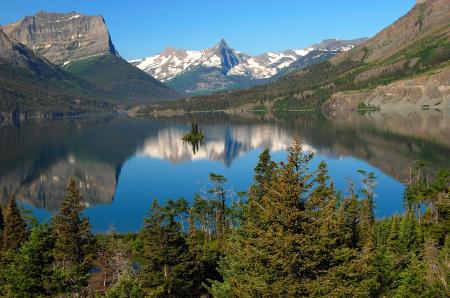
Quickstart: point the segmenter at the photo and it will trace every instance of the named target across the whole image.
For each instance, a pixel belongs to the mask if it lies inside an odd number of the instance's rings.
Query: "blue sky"
[[[372,36],[407,12],[414,5],[415,0],[281,0],[229,0],[225,1],[207,0],[96,0],[38,0],[16,1],[2,0],[0,15],[0,24],[6,24],[17,20],[26,15],[31,15],[41,10],[56,12],[66,12],[73,11],[104,16],[114,43],[120,54],[127,59],[145,57],[159,52],[169,46],[188,49],[200,49],[211,47],[223,37],[234,49],[251,54],[258,54],[268,51],[277,51],[292,48],[302,48],[326,38],[334,38],[349,39],[366,36]]]

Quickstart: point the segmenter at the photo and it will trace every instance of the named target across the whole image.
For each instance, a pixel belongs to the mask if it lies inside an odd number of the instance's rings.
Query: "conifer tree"
[[[368,284],[368,291],[371,297],[381,297],[389,294],[396,279],[398,273],[395,271],[394,256],[387,248],[383,243],[379,247],[374,248],[370,256],[369,264],[369,268],[366,279]]]
[[[195,294],[194,275],[192,271],[195,267],[186,242],[180,230],[180,226],[174,219],[173,213],[167,213],[154,199],[152,206],[150,217],[146,219],[144,229],[142,233],[144,240],[144,251],[143,255],[145,259],[140,274],[143,286],[156,297],[174,297],[191,296]]]
[[[15,200],[14,196],[11,196],[6,207],[4,211],[4,217],[3,240],[3,248],[5,251],[10,250],[18,250],[21,246],[23,242],[25,242],[28,236],[27,226],[23,218]]]
[[[51,296],[53,292],[52,274],[53,260],[52,254],[54,246],[54,239],[51,225],[47,224],[43,224],[34,227],[31,232],[29,239],[24,243],[19,251],[15,254],[11,263],[7,266],[5,275],[7,284],[7,289],[8,295],[15,297],[38,297]]]
[[[361,183],[362,181],[362,187],[360,191],[364,196],[361,201],[360,229],[360,236],[361,246],[368,250],[373,249],[373,225],[375,220],[374,213],[374,196],[375,198],[374,190],[376,183],[376,178],[374,173],[361,170],[358,171],[362,176]]]
[[[249,190],[249,194],[252,200],[260,201],[268,186],[272,178],[274,170],[276,166],[275,162],[272,161],[270,153],[268,149],[264,149],[259,156],[259,160],[254,170],[254,179],[252,184]]]
[[[407,210],[406,214],[403,215],[399,226],[398,246],[399,252],[403,257],[411,253],[417,253],[420,247],[419,246],[421,242],[419,228],[415,217],[412,211]]]
[[[53,218],[54,231],[56,240],[55,247],[55,261],[57,269],[57,273],[56,277],[59,281],[60,291],[79,292],[86,284],[88,276],[88,270],[90,269],[95,249],[95,242],[88,219],[82,215],[83,208],[81,195],[76,185],[75,180],[71,180],[67,189],[67,194],[61,208],[60,213]]]
[[[198,224],[203,234],[203,237],[205,244],[213,239],[212,238],[213,223],[215,220],[215,215],[214,215],[216,204],[213,202],[204,198],[197,193],[194,197],[194,201],[191,210],[191,214],[194,220],[193,225]]]
[[[390,221],[390,225],[389,232],[386,242],[387,246],[388,246],[389,250],[395,253],[399,253],[400,248],[398,244],[399,244],[399,239],[400,221],[402,217],[401,217],[397,215],[393,215]]]
[[[357,195],[355,192],[353,181],[349,181],[348,191],[348,195],[344,198],[339,209],[339,214],[341,226],[340,229],[345,236],[346,242],[349,247],[353,249],[357,248],[360,241],[359,227],[360,219],[360,206]]]
[[[224,236],[227,228],[228,228],[228,223],[226,217],[226,203],[225,203],[227,192],[225,189],[224,184],[226,182],[226,178],[222,175],[219,175],[214,173],[210,173],[209,178],[213,185],[213,186],[208,192],[215,195],[215,219],[216,235],[219,242],[219,246],[223,245]]]
[[[0,204],[0,253],[3,247],[3,235],[4,223],[3,212],[3,208]]]
[[[450,169],[448,169],[439,171],[435,180],[431,184],[428,191],[429,203],[429,208],[432,214],[431,224],[428,230],[431,237],[436,240],[439,246],[443,246],[446,238],[450,230]]]
[[[179,221],[181,225],[181,231],[184,232],[185,230],[185,223],[186,217],[188,210],[188,204],[186,199],[182,197],[175,200],[169,199],[165,207],[163,207],[167,210],[165,211],[172,214],[171,215]]]
[[[326,163],[322,161],[318,166],[313,181],[315,186],[305,203],[307,228],[306,234],[310,237],[308,247],[311,251],[310,256],[316,265],[324,269],[332,262],[334,250],[339,248],[343,241],[341,241],[338,226],[338,200],[333,183],[329,182],[328,170]]]
[[[260,296],[298,296],[305,295],[306,287],[299,281],[308,277],[311,267],[310,260],[303,250],[307,228],[305,224],[305,196],[311,185],[309,181],[311,176],[307,173],[308,164],[313,155],[303,153],[301,143],[297,140],[289,150],[288,162],[280,164],[275,168],[267,190],[251,212],[252,216],[244,216],[243,227],[231,235],[225,246],[225,256],[220,264],[219,269],[224,278],[224,282],[214,282],[210,290],[214,296],[229,296],[244,297],[249,295]],[[259,177],[255,177],[256,184]],[[250,194],[249,203],[252,199]]]
[[[433,297],[437,297],[432,294],[431,289],[427,284],[425,273],[425,267],[423,263],[414,255],[412,255],[411,262],[405,271],[400,274],[400,283],[393,296],[393,297],[398,298]]]

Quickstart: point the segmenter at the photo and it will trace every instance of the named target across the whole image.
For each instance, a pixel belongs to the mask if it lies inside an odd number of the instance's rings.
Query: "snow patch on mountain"
[[[245,76],[251,79],[264,79],[269,78],[275,75],[283,69],[288,67],[300,58],[315,50],[330,51],[348,51],[360,42],[330,39],[303,49],[293,49],[280,52],[269,52],[256,56],[251,56],[233,49],[222,39],[216,45],[211,48],[199,51],[192,51],[180,49],[170,48],[165,49],[162,53],[142,59],[128,61],[148,73],[157,79],[163,82],[169,81],[185,72],[199,67],[220,69],[223,74],[233,76]]]

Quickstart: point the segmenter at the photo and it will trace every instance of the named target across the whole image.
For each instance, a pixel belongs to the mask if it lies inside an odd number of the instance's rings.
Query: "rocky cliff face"
[[[73,12],[65,14],[63,13],[54,13],[40,12],[33,16],[27,16],[18,22],[6,25],[2,28],[6,34],[56,64],[63,64],[77,59],[106,54],[117,54],[108,32],[105,22],[102,16],[89,16],[82,14]]]
[[[23,68],[31,70],[38,68],[45,68],[45,67],[50,69],[55,68],[49,62],[34,54],[31,50],[9,38],[0,27],[0,64],[6,64]]]

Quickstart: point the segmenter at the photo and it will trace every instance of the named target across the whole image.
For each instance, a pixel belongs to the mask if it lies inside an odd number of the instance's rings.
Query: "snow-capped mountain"
[[[302,69],[302,60],[307,60],[306,67],[330,58],[339,52],[348,50],[367,39],[345,40],[330,39],[303,49],[293,49],[280,52],[268,52],[257,56],[253,56],[234,50],[222,39],[212,48],[196,51],[168,48],[159,54],[145,58],[131,61],[129,62],[180,92],[191,93],[207,93],[219,90],[246,87],[266,82],[277,75],[284,73],[289,69]]]
[[[222,68],[225,73],[229,72],[232,69],[239,64],[247,60],[249,56],[238,52],[228,46],[226,42],[222,39],[218,44],[211,48],[199,51],[194,51],[172,48],[167,48],[159,54],[142,59],[128,61],[150,74],[157,79],[163,82],[169,81],[185,71],[199,66],[208,67],[215,67]]]

